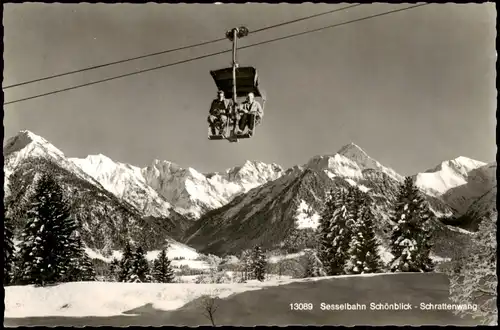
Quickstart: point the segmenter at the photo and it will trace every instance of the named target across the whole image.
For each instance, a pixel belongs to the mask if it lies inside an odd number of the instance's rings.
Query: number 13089
[[[308,310],[312,310],[313,308],[313,304],[311,303],[290,303],[290,310],[297,310],[301,311]]]

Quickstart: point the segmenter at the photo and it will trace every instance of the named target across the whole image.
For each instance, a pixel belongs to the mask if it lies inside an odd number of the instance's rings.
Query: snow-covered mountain
[[[362,172],[364,170],[372,169],[385,174],[397,181],[402,181],[403,177],[390,168],[384,166],[366,154],[367,153],[354,143],[351,143],[341,148],[338,152],[332,155],[326,155],[313,157],[307,164],[307,167],[325,171],[330,177],[339,176],[354,179],[359,179],[363,177]]]
[[[79,178],[90,182],[100,187],[99,183],[73,163],[67,159],[62,151],[58,149],[45,139],[27,130],[24,130],[19,132],[16,136],[12,137],[6,141],[3,148],[4,164],[4,186],[6,195],[9,194],[8,184],[10,176],[20,165],[26,158],[41,157],[53,161],[65,169],[72,172]]]
[[[444,193],[441,197],[447,204],[455,210],[455,215],[458,216],[463,215],[476,200],[497,186],[496,174],[497,166],[494,162],[474,169],[467,173],[466,183],[450,189]]]
[[[168,217],[157,217],[145,216],[142,212],[126,201],[117,197],[106,189],[95,179],[65,157],[63,153],[46,140],[28,131],[23,131],[6,142],[3,149],[5,162],[4,167],[6,186],[5,203],[8,214],[16,209],[21,212],[26,211],[27,202],[38,177],[42,173],[49,173],[55,177],[61,185],[71,205],[71,212],[82,224],[82,236],[87,246],[105,254],[114,249],[121,249],[126,240],[144,243],[145,248],[157,249],[164,247],[166,239],[179,237],[186,228],[189,221],[176,212],[171,212]],[[24,224],[22,219],[17,219],[15,230],[17,234]]]
[[[142,173],[148,185],[155,189],[182,213],[192,218],[198,218],[206,212],[223,206],[238,194],[244,193],[255,187],[278,178],[282,175],[283,169],[275,164],[267,164],[255,161],[248,161],[242,166],[229,169],[222,173],[215,173],[203,174],[192,168],[183,168],[171,162],[155,160],[152,165],[142,169]]]
[[[143,176],[140,168],[128,164],[118,163],[103,155],[91,155],[84,159],[72,158],[69,159],[86,173],[95,179],[106,189],[118,197],[133,205],[145,215],[157,217],[167,217],[171,215],[172,206],[164,197],[159,194],[151,187],[147,184]]]
[[[390,224],[389,210],[397,194],[402,177],[390,168],[385,167],[370,157],[359,146],[349,144],[333,155],[315,156],[302,166],[297,166],[286,171],[280,178],[257,187],[244,194],[237,197],[228,204],[205,215],[187,231],[184,242],[206,253],[222,254],[235,253],[259,243],[264,249],[277,248],[290,234],[293,229],[316,228],[328,191],[335,187],[341,186],[346,187],[354,185],[366,192],[376,201],[374,211],[379,220],[377,223],[379,236],[383,237]],[[440,214],[450,214],[451,210],[439,199],[429,196],[429,201],[434,211]]]
[[[457,158],[445,161],[433,168],[422,173],[418,173],[414,178],[417,186],[428,194],[436,197],[445,194],[448,190],[466,184],[470,172],[478,168],[486,165],[486,163],[478,161],[465,157],[457,157]]]
[[[496,184],[487,191],[482,195],[471,202],[470,205],[464,213],[464,214],[458,216],[455,220],[458,226],[467,230],[476,231],[479,225],[482,221],[497,221],[498,213],[496,202],[497,198],[497,186]]]
[[[101,154],[99,155],[91,155],[84,159],[74,158],[69,159],[86,173],[95,179],[106,189],[115,195],[133,205],[146,215],[158,217],[169,216],[171,211],[174,210],[192,219],[196,219],[206,212],[224,205],[230,201],[235,195],[245,192],[261,184],[279,177],[283,170],[278,165],[252,161],[248,161],[242,166],[229,169],[224,173],[215,173],[203,174],[192,168],[182,168],[174,163],[167,161],[154,160],[151,166],[141,168],[128,164],[116,162]]]
[[[183,168],[171,162],[156,160],[149,167],[141,168],[128,164],[119,163],[102,154],[89,156],[83,159],[75,158],[66,158],[62,152],[43,138],[29,131],[21,131],[18,135],[10,139],[4,147],[4,153],[9,155],[5,162],[6,182],[19,161],[27,157],[40,156],[51,159],[59,165],[72,172],[80,178],[107,190],[136,208],[145,216],[162,217],[169,217],[171,212],[180,213],[192,219],[196,219],[206,212],[224,205],[237,195],[248,191],[257,186],[281,176],[283,170],[279,165],[262,163],[257,161],[247,161],[241,166],[231,168],[221,173],[213,173],[203,174],[192,168]]]
[[[127,238],[137,241],[147,241],[150,248],[161,248],[166,239],[174,238],[204,252],[220,254],[236,253],[255,244],[268,248],[278,245],[295,229],[316,228],[328,190],[340,186],[357,186],[375,200],[374,212],[379,220],[377,224],[378,235],[383,239],[390,224],[390,209],[397,195],[402,176],[372,158],[358,146],[352,143],[343,147],[336,153],[312,157],[305,164],[284,170],[280,165],[251,161],[218,173],[202,173],[192,168],[183,168],[173,162],[156,160],[144,168],[116,162],[103,155],[93,155],[83,159],[65,157],[63,153],[46,140],[28,131],[23,131],[8,140],[4,147],[6,181],[15,180],[15,201],[25,197],[39,171],[50,171],[59,179],[73,204],[73,210],[84,223],[86,244],[98,253],[119,248]],[[425,194],[433,212],[440,217],[465,214],[474,216],[489,208],[496,198],[496,164],[487,164],[463,157],[444,162],[432,169],[414,176],[416,183]]]

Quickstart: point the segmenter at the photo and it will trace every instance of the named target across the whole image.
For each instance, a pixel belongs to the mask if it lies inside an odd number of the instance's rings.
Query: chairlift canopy
[[[253,92],[256,97],[263,97],[259,88],[258,74],[256,69],[253,67],[240,67],[236,69],[236,83],[237,97],[245,97],[248,93]],[[232,67],[222,69],[209,71],[218,89],[224,91],[225,97],[231,100],[233,96]]]

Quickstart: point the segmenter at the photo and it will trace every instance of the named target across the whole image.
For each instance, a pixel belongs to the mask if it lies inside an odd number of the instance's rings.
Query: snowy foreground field
[[[289,279],[267,281],[262,283],[254,281],[242,284],[207,284],[175,283],[171,284],[90,282],[86,283],[69,283],[43,288],[35,288],[31,286],[15,286],[6,288],[4,326],[98,326],[105,325],[114,326],[143,325],[147,326],[180,325],[194,326],[211,324],[204,314],[203,295],[218,296],[215,320],[216,325],[287,325],[291,324],[338,325],[429,325],[478,325],[479,321],[457,316],[448,310],[428,309],[419,308],[420,304],[437,304],[448,303],[448,278],[443,274],[427,274],[405,273],[401,274],[356,275],[293,280]],[[411,310],[371,310],[370,303],[382,304],[389,303],[405,303],[412,306]],[[363,304],[369,307],[364,310],[327,310],[320,308],[322,304]],[[315,306],[310,311],[290,310],[290,303],[311,303]]]
[[[301,280],[288,280],[290,279],[261,282],[254,280],[243,283],[215,284],[171,283],[167,284],[159,283],[128,283],[106,282],[85,282],[65,283],[51,287],[17,286],[6,287],[5,304],[5,318],[56,316],[82,317],[87,316],[113,316],[150,303],[154,309],[166,311],[178,309],[187,303],[204,295],[216,296],[222,299],[233,294],[253,290],[259,290],[263,287],[281,285]]]

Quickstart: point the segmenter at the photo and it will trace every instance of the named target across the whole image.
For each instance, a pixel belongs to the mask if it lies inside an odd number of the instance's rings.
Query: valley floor
[[[31,286],[6,287],[4,326],[99,326],[103,325],[116,326],[141,325],[148,326],[179,325],[195,326],[211,324],[204,314],[202,295],[215,295],[221,297],[215,303],[218,307],[214,315],[216,325],[241,325],[245,326],[264,325],[328,325],[478,325],[479,321],[457,316],[448,310],[421,310],[420,303],[449,303],[448,292],[449,282],[446,275],[437,273],[424,274],[404,273],[400,274],[382,274],[362,276],[345,276],[278,281],[225,284],[202,284],[180,283],[173,284],[111,283],[98,282],[86,283],[68,283],[46,288],[35,288]],[[370,303],[409,303],[411,310],[371,310]],[[321,303],[332,304],[366,304],[366,310],[321,310]],[[315,306],[311,310],[290,310],[290,303],[311,303]]]

